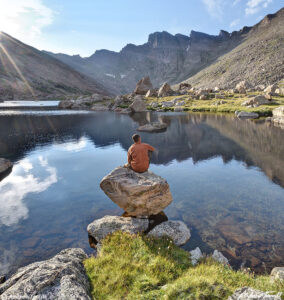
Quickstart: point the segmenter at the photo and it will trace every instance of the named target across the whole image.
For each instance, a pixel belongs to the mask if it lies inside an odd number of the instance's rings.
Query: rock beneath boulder
[[[173,93],[173,91],[168,83],[164,83],[160,88],[158,92],[158,97],[162,97],[171,96]]]
[[[192,265],[196,265],[201,258],[203,257],[203,255],[199,247],[195,248],[195,249],[190,251],[189,254],[190,252],[190,256],[192,264]]]
[[[255,96],[245,101],[240,105],[245,106],[249,106],[256,107],[262,105],[269,104],[269,102],[266,98],[266,97],[262,95],[257,95],[259,96]]]
[[[161,177],[149,171],[142,173],[137,173],[128,168],[123,167],[119,167],[103,178],[100,184],[101,188],[110,199],[120,207],[126,211],[131,216],[145,216],[156,215],[165,209],[172,201],[172,196],[167,181]]]
[[[92,237],[99,243],[108,235],[116,231],[120,231],[127,232],[131,234],[144,233],[148,229],[149,223],[148,219],[143,219],[127,217],[111,216],[106,216],[96,220],[89,224],[87,228],[88,234]]]
[[[277,125],[284,125],[284,106],[279,106],[281,107],[276,108],[272,111],[273,115],[272,121]]]
[[[260,116],[256,113],[250,112],[241,111],[237,113],[236,116],[241,119],[255,119],[259,117]]]
[[[142,112],[147,111],[147,109],[146,105],[144,101],[139,99],[135,99],[134,102],[128,107],[130,108],[132,112]]]
[[[217,250],[214,250],[212,257],[214,260],[225,265],[229,265],[229,261],[228,260],[222,253]]]
[[[175,107],[174,110],[174,112],[182,112],[185,110],[181,107]]]
[[[74,249],[65,249],[51,259],[44,261],[36,262],[25,267],[19,269],[13,276],[0,286],[0,299],[48,299],[61,300],[65,299],[76,300],[78,299],[91,300],[90,293],[90,286],[82,261],[88,257],[82,249],[72,248]]]
[[[277,267],[273,268],[271,272],[271,276],[273,280],[277,280],[284,281],[284,267]]]
[[[276,295],[271,295],[267,293],[257,290],[253,289],[249,287],[244,287],[236,290],[234,294],[227,299],[228,300],[281,300],[281,296],[280,294]]]
[[[145,77],[144,77],[138,82],[134,91],[135,94],[141,95],[145,95],[149,90],[153,89],[153,86],[149,77],[149,76]]]
[[[151,122],[153,123],[149,123],[141,126],[136,130],[143,132],[156,132],[165,131],[167,128],[167,124],[158,122]]]
[[[180,246],[185,244],[190,238],[191,236],[190,231],[184,222],[180,221],[167,221],[158,225],[148,233],[148,235],[157,237],[159,238],[165,236],[170,237],[176,245]]]
[[[175,104],[177,106],[184,106],[185,105],[185,101],[180,101]]]
[[[8,159],[0,158],[0,174],[5,172],[12,168],[13,165]]]
[[[145,96],[146,98],[151,97],[157,97],[157,90],[155,89],[149,89],[146,94]]]
[[[159,103],[155,102],[153,102],[150,104],[152,108],[157,108],[159,105]]]

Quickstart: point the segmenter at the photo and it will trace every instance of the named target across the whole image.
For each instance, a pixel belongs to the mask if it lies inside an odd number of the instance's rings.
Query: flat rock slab
[[[244,288],[237,289],[234,294],[227,299],[228,300],[281,300],[281,296],[279,295],[271,295],[267,293],[257,290],[253,289],[249,287],[242,287]]]
[[[140,126],[137,130],[137,131],[146,132],[158,132],[165,131],[167,128],[167,124],[158,122],[153,122]]]
[[[242,112],[239,112],[235,115],[240,119],[255,119],[259,117],[260,116],[256,113],[250,112],[240,111]]]
[[[0,174],[5,172],[11,168],[12,168],[13,164],[8,160],[3,158],[0,158]]]
[[[148,219],[141,219],[128,217],[110,216],[106,216],[96,220],[89,224],[87,228],[88,234],[94,238],[99,244],[103,238],[104,239],[107,235],[120,230],[124,232],[127,232],[131,234],[143,233],[148,229],[149,223]]]
[[[0,285],[0,300],[17,299],[29,299],[38,300],[42,299],[65,300],[75,300],[79,299],[86,300],[91,300],[90,295],[89,297],[90,287],[89,283],[82,261],[88,257],[83,250],[78,248],[74,248],[70,249],[65,249],[51,259],[34,263],[20,269],[9,279],[4,283]]]
[[[165,209],[172,201],[172,196],[167,181],[161,177],[149,171],[142,173],[138,173],[128,168],[123,167],[119,167],[103,178],[100,184],[101,188],[110,199],[120,207],[126,211],[131,216],[145,216],[156,215]]]
[[[184,222],[180,221],[167,221],[158,225],[148,233],[148,235],[160,238],[166,236],[171,238],[175,244],[179,246],[183,245],[189,240],[191,236],[190,231]]]

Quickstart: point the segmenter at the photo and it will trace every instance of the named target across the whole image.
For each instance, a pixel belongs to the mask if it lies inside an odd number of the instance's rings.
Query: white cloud
[[[88,139],[84,136],[80,138],[78,142],[76,141],[62,144],[58,144],[57,146],[62,149],[67,151],[74,152],[72,151],[77,152],[83,149],[87,146]]]
[[[29,212],[27,207],[23,200],[27,194],[32,193],[39,193],[44,191],[50,187],[53,184],[57,182],[57,173],[55,168],[48,166],[47,160],[43,160],[39,159],[39,163],[42,165],[45,164],[45,169],[48,173],[48,175],[45,179],[41,180],[33,175],[30,171],[33,169],[32,165],[27,159],[24,163],[20,163],[14,166],[12,174],[5,178],[0,184],[0,192],[1,196],[0,201],[0,226],[3,225],[10,226],[15,225],[22,219],[27,219]],[[16,174],[22,171],[26,173],[22,176]],[[25,167],[29,164],[29,168]]]
[[[202,0],[206,8],[209,13],[213,18],[217,18],[220,19],[223,13],[223,7],[224,1],[222,0]]]
[[[230,27],[234,27],[238,25],[240,21],[240,19],[236,19],[232,21],[230,25]]]
[[[53,23],[55,13],[50,8],[43,4],[42,0],[0,0],[0,30],[28,43],[32,43],[41,36],[42,30],[45,27]]]
[[[249,0],[246,5],[247,6],[245,10],[246,15],[251,15],[255,14],[261,10],[261,8],[265,8],[274,0]]]

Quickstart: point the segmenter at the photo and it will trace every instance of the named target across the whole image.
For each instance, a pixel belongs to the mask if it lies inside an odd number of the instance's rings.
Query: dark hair
[[[136,134],[135,133],[132,137],[133,141],[136,143],[139,141],[140,135]]]

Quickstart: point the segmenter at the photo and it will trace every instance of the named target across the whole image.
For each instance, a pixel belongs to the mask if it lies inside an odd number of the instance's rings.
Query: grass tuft
[[[132,235],[120,232],[116,232],[105,239],[102,244],[100,255],[96,258],[92,257],[84,261],[84,263],[92,288],[92,293],[93,299],[179,299],[225,299],[235,291],[238,287],[249,286],[261,290],[276,293],[280,291],[284,292],[284,285],[279,282],[271,283],[269,276],[256,276],[236,271],[215,262],[211,259],[204,259],[198,266],[192,267],[188,252],[175,246],[171,240],[166,238],[160,239],[138,235]]]

